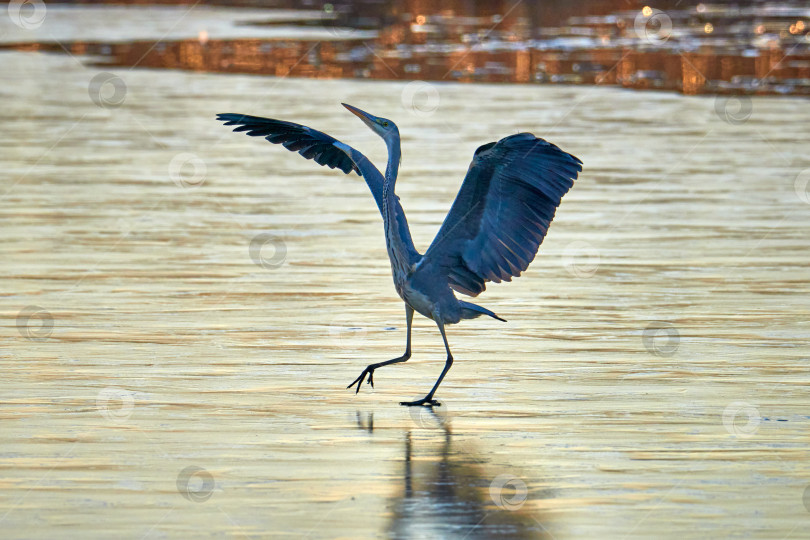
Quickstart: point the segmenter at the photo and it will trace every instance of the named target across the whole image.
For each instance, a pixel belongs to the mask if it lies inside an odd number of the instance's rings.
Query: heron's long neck
[[[398,138],[387,141],[388,153],[389,157],[385,173],[385,179],[384,188],[389,188],[393,194],[394,187],[398,173],[401,160],[401,151],[400,142]]]
[[[411,253],[415,251],[406,220],[404,214],[400,215],[402,209],[397,200],[394,190],[401,158],[401,151],[399,137],[386,140],[388,151],[388,161],[385,173],[383,185],[382,209],[385,228],[386,240],[395,280],[398,274],[403,277],[409,273]]]

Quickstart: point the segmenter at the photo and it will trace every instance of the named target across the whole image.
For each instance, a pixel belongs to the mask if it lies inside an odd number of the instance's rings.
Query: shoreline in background
[[[609,11],[605,14],[567,17],[562,26],[538,26],[536,21],[549,19],[533,11],[538,7],[519,5],[508,11],[501,1],[479,8],[438,9],[433,13],[419,13],[420,2],[407,2],[394,6],[384,2],[368,12],[328,3],[318,11],[267,10],[266,19],[258,9],[217,9],[228,14],[230,21],[195,21],[183,32],[183,39],[168,35],[162,39],[133,39],[123,42],[102,39],[60,40],[48,38],[0,44],[0,50],[39,51],[91,55],[95,66],[141,67],[322,78],[605,85],[644,90],[651,89],[674,91],[689,95],[704,94],[810,96],[810,9],[788,3],[763,3],[743,8],[730,4],[695,4],[668,11],[650,7]],[[99,7],[59,5],[48,8],[55,19]],[[144,6],[122,8],[149,14]],[[223,24],[234,32],[223,31]]]

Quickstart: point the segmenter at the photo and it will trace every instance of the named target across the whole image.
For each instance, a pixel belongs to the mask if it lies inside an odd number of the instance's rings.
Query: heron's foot
[[[428,407],[441,406],[441,403],[434,399],[429,399],[426,397],[419,400],[414,401],[410,402],[400,402],[400,405],[407,406],[423,406]]]
[[[371,385],[372,389],[374,387],[373,380],[373,373],[377,366],[369,365],[361,374],[358,378],[353,381],[347,388],[350,388],[356,384],[357,386],[356,391],[356,395],[359,391],[359,390],[363,383],[363,382],[367,375],[368,377],[367,383]]]

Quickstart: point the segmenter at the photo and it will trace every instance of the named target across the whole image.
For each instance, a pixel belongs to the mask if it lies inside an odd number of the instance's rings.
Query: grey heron
[[[217,114],[217,118],[236,131],[265,138],[320,164],[339,169],[348,175],[353,171],[365,180],[382,215],[386,244],[396,290],[405,304],[407,332],[405,353],[397,358],[369,365],[347,388],[355,386],[358,393],[365,379],[373,387],[374,371],[384,366],[407,361],[411,356],[411,333],[414,311],[432,320],[438,325],[447,354],[444,368],[429,393],[421,399],[400,404],[410,406],[440,406],[433,396],[454,362],[444,326],[484,315],[506,322],[488,309],[456,298],[454,291],[474,298],[484,291],[486,282],[510,281],[525,271],[534,258],[561,201],[582,169],[582,161],[553,144],[528,133],[519,133],[482,145],[476,150],[458,194],[435,239],[423,255],[414,246],[406,217],[395,190],[401,156],[399,129],[393,121],[372,115],[350,105],[342,104],[385,141],[388,151],[387,165],[384,175],[360,152],[328,135],[305,126],[285,121],[232,113]]]

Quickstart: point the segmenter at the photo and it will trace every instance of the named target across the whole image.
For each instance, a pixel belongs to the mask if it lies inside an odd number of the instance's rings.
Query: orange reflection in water
[[[316,23],[360,26],[379,25],[376,39],[354,39],[351,27],[336,31],[332,41],[246,39],[213,41],[204,30],[197,39],[169,42],[136,42],[121,44],[76,42],[67,46],[73,54],[90,54],[104,56],[106,65],[328,78],[414,79],[442,81],[620,85],[628,88],[673,90],[689,94],[714,93],[742,93],[810,95],[810,37],[797,30],[806,28],[801,9],[764,4],[744,12],[732,6],[695,5],[663,11],[634,1],[632,10],[622,1],[585,2],[596,15],[575,14],[575,8],[557,2],[508,5],[503,2],[431,2],[412,0],[401,3],[378,3],[372,15],[362,10],[344,12],[341,19]],[[3,46],[24,50],[62,51],[61,45],[44,43]],[[561,26],[542,26],[551,21]]]

